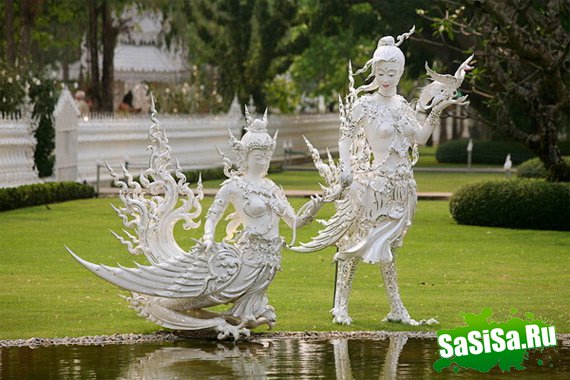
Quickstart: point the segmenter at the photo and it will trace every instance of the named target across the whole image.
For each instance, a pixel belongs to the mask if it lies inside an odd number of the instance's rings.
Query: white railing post
[[[71,94],[67,88],[64,88],[59,98],[53,113],[55,122],[55,165],[54,172],[57,181],[76,181],[78,178],[78,120],[80,113]]]

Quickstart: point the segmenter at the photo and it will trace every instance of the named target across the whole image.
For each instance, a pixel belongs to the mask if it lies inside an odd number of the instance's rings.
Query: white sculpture
[[[126,238],[114,234],[134,254],[144,254],[151,265],[140,265],[136,268],[112,267],[87,262],[68,250],[83,265],[98,276],[131,292],[128,300],[138,314],[164,327],[181,330],[215,329],[220,339],[230,336],[237,340],[240,335],[249,335],[249,329],[265,324],[272,328],[277,317],[269,303],[265,292],[280,268],[283,239],[279,234],[279,222],[281,218],[292,228],[306,224],[318,210],[322,202],[321,197],[313,197],[303,208],[303,214],[296,216],[282,189],[270,180],[265,178],[276,142],[267,132],[267,111],[262,120],[251,118],[246,107],[247,131],[240,141],[230,134],[230,142],[237,159],[237,170],[233,170],[231,160],[222,155],[228,180],[224,182],[207,214],[203,238],[187,253],[176,242],[173,231],[175,225],[181,221],[186,229],[196,228],[200,224],[195,221],[201,213],[202,186],[200,180],[195,193],[189,188],[178,164],[173,165],[167,139],[157,120],[153,103],[151,118],[153,122],[149,132],[151,143],[150,167],[140,173],[140,185],[123,166],[125,182],[109,169],[120,189],[120,198],[124,206],[116,209],[126,228],[134,230],[134,234],[125,231]],[[236,211],[229,216],[226,239],[219,243],[214,241],[215,228],[230,202]],[[205,309],[210,307],[230,303],[234,306],[222,314]]]
[[[390,311],[384,321],[399,322],[412,325],[438,323],[434,319],[417,321],[411,318],[400,297],[397,281],[394,250],[402,245],[403,239],[411,224],[417,203],[416,186],[412,169],[418,158],[417,145],[426,143],[434,128],[440,121],[441,112],[449,106],[466,104],[466,97],[456,98],[458,88],[462,82],[473,56],[469,57],[460,67],[454,76],[437,74],[428,68],[428,73],[434,81],[423,90],[416,110],[401,96],[397,94],[397,86],[404,70],[405,58],[398,46],[413,33],[413,29],[408,33],[398,36],[396,43],[393,37],[384,37],[380,39],[373,56],[363,68],[353,73],[349,62],[349,93],[344,103],[339,99],[339,106],[341,122],[339,144],[340,166],[323,164],[317,156],[317,167],[329,185],[328,191],[338,196],[335,215],[325,223],[325,228],[311,241],[293,249],[300,252],[312,252],[334,244],[339,248],[334,260],[338,260],[334,307],[332,311],[334,323],[348,324],[352,321],[348,313],[348,304],[352,281],[357,265],[361,261],[369,263],[379,263],[390,305]],[[371,83],[354,88],[354,76],[366,72],[370,67],[373,79]],[[422,126],[416,113],[432,109]]]

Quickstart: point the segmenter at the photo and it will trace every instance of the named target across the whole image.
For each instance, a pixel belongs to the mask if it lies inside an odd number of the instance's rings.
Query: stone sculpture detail
[[[315,196],[304,206],[299,216],[295,214],[282,189],[270,180],[265,178],[276,142],[267,132],[267,111],[262,119],[253,119],[246,110],[247,131],[240,141],[230,134],[230,142],[237,161],[234,170],[230,159],[222,155],[228,180],[223,183],[208,212],[204,226],[204,235],[188,253],[177,244],[173,231],[176,224],[182,222],[185,230],[197,228],[201,224],[195,220],[201,215],[202,185],[198,180],[196,191],[191,190],[178,163],[173,164],[167,138],[157,119],[153,102],[149,135],[151,143],[150,167],[140,173],[140,184],[123,166],[124,181],[108,167],[120,190],[121,207],[115,208],[125,227],[135,233],[125,232],[125,237],[114,234],[133,255],[143,254],[151,265],[140,265],[136,268],[112,267],[90,263],[69,251],[82,265],[100,277],[132,293],[128,300],[138,314],[163,327],[180,330],[215,329],[219,339],[249,335],[249,329],[265,324],[272,328],[277,317],[265,293],[280,267],[283,239],[279,234],[279,222],[282,218],[291,228],[306,224],[318,210],[323,200]],[[223,242],[214,241],[215,228],[230,202],[236,211],[228,216],[227,235]],[[234,304],[227,312],[214,312],[206,309],[223,304]]]
[[[423,90],[415,109],[401,96],[397,94],[397,86],[404,70],[405,58],[398,46],[413,33],[414,29],[398,37],[397,42],[390,36],[381,38],[371,59],[359,70],[353,73],[349,62],[349,92],[344,102],[339,98],[339,110],[341,123],[339,145],[340,165],[323,164],[318,157],[315,162],[328,186],[326,190],[338,197],[335,216],[324,222],[325,227],[310,241],[292,249],[301,252],[312,252],[334,244],[339,250],[335,257],[338,262],[333,313],[333,321],[340,324],[350,324],[352,320],[347,312],[352,281],[357,265],[361,261],[369,263],[379,263],[391,309],[384,321],[400,322],[411,325],[437,323],[434,319],[418,321],[411,318],[400,297],[397,281],[394,250],[401,246],[405,235],[411,225],[417,202],[416,187],[412,169],[418,158],[417,145],[426,143],[434,128],[440,121],[441,112],[449,106],[467,104],[465,96],[457,98],[457,90],[463,81],[466,72],[472,68],[469,64],[473,57],[469,57],[460,67],[454,75],[441,75],[426,67],[433,82]],[[354,77],[370,70],[371,83],[354,88]],[[431,111],[423,123],[419,121],[427,110]]]

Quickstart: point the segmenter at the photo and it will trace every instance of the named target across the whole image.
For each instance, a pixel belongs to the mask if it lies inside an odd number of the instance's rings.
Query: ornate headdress
[[[262,119],[253,119],[250,114],[246,105],[245,108],[245,116],[247,125],[246,128],[246,132],[241,139],[241,143],[248,152],[256,149],[267,150],[274,150],[276,145],[277,131],[273,139],[267,132],[267,109],[266,109]]]
[[[229,130],[230,146],[236,160],[234,164],[219,150],[225,165],[224,172],[228,177],[234,174],[240,174],[243,172],[246,159],[248,153],[254,150],[269,150],[273,151],[275,149],[278,130],[272,138],[267,131],[267,108],[265,111],[262,119],[254,119],[250,114],[247,106],[245,106],[246,132],[239,141]],[[232,165],[237,167],[237,172],[231,170]]]

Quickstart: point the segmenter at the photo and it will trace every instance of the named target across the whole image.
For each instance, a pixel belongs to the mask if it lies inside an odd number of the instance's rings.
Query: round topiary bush
[[[453,217],[459,224],[528,229],[561,230],[570,230],[570,183],[554,183],[541,180],[525,179],[517,179],[515,180],[489,181],[470,184],[461,187],[452,196],[450,202],[450,211]]]
[[[547,172],[542,161],[538,158],[534,158],[521,163],[517,168],[517,176],[524,178],[547,178]],[[566,162],[570,162],[570,155],[563,158]]]
[[[524,178],[546,178],[547,172],[542,161],[538,158],[534,158],[521,163],[517,168],[517,176]]]

